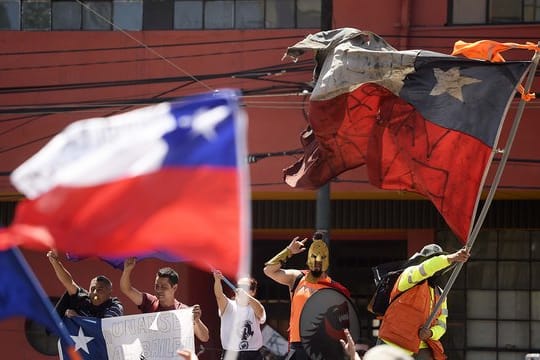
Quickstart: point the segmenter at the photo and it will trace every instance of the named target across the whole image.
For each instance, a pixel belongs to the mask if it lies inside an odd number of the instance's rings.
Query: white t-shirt
[[[236,301],[227,298],[227,305],[223,314],[219,313],[221,320],[221,329],[220,333],[222,345],[225,350],[236,351],[258,350],[262,347],[263,342],[260,325],[264,323],[266,319],[265,312],[259,321],[256,316],[253,309],[250,305],[244,306],[238,305]]]

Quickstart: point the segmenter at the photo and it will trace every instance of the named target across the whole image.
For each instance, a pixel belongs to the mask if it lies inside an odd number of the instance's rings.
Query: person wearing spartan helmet
[[[297,254],[304,252],[306,249],[305,245],[308,239],[299,240],[301,237],[295,237],[287,247],[271,259],[265,263],[264,272],[266,275],[276,282],[289,287],[291,299],[291,308],[289,324],[289,334],[290,350],[285,360],[307,360],[309,358],[302,344],[300,333],[300,318],[303,307],[309,297],[317,291],[324,288],[335,288],[347,294],[348,290],[340,284],[332,280],[327,273],[329,266],[329,250],[324,240],[324,232],[317,231],[313,236],[313,241],[308,251],[307,265],[309,270],[303,271],[296,269],[282,269],[288,259]]]

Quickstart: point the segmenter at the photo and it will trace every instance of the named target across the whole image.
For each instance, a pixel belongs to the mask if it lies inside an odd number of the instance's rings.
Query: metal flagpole
[[[315,222],[316,230],[324,233],[324,237],[323,239],[330,249],[330,215],[331,207],[330,192],[331,194],[330,185],[330,181],[318,189],[316,196],[316,214]],[[323,0],[321,3],[322,9],[321,30],[326,31],[332,29],[333,23],[333,0]]]
[[[469,236],[465,247],[470,251],[477,237],[487,213],[501,179],[504,168],[510,153],[511,148],[525,108],[526,102],[522,97],[519,103],[508,138],[507,143],[502,156],[491,186],[480,214]],[[430,325],[434,319],[437,312],[441,306],[463,266],[463,263],[457,263],[438,301],[435,305],[428,319],[423,326],[424,329],[429,329]],[[540,52],[536,51],[532,59],[532,62],[524,88],[524,95],[530,92],[540,58]],[[540,42],[537,44],[540,46]]]

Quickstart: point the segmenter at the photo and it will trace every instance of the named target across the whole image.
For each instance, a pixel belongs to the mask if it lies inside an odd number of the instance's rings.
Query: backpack
[[[390,295],[397,280],[406,267],[403,267],[403,262],[393,262],[380,265],[372,268],[376,289],[367,307],[367,310],[379,317],[384,315],[391,302],[390,299]],[[399,293],[394,300],[402,294],[403,293]]]

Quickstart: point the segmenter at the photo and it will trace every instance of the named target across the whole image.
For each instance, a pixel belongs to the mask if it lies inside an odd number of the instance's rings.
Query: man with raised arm
[[[92,279],[88,290],[81,288],[74,280],[72,276],[60,261],[56,251],[52,250],[46,254],[54,270],[57,277],[66,289],[66,292],[55,306],[60,316],[72,317],[75,316],[82,316],[102,318],[121,316],[123,315],[123,306],[119,299],[111,296],[112,292],[112,283],[108,278],[102,275],[97,276]]]
[[[329,265],[329,250],[323,239],[325,235],[321,232],[316,232],[313,236],[313,241],[309,248],[307,260],[308,271],[303,271],[296,269],[284,269],[283,267],[289,258],[306,250],[305,244],[309,239],[299,240],[299,237],[295,237],[287,247],[271,259],[265,263],[264,272],[267,276],[279,283],[289,287],[291,299],[291,307],[289,325],[289,333],[290,351],[285,359],[306,360],[309,358],[302,344],[300,333],[300,318],[303,307],[310,296],[320,289],[329,288],[336,288],[348,295],[348,290],[338,283],[334,281],[328,276],[327,272]]]
[[[262,304],[255,298],[257,287],[257,281],[250,277],[242,278],[238,280],[236,289],[234,299],[230,299],[224,294],[221,281],[225,278],[219,270],[214,270],[214,291],[221,321],[220,333],[222,345],[224,350],[220,359],[255,360],[263,360],[262,354],[259,351],[263,344],[263,339],[260,326],[265,322],[266,318],[265,310]]]
[[[176,299],[175,294],[178,288],[179,277],[177,272],[170,267],[160,268],[156,274],[154,286],[156,296],[149,293],[139,291],[131,285],[131,274],[136,264],[136,258],[127,258],[124,263],[124,269],[120,279],[120,286],[122,293],[128,297],[143,313],[147,313],[187,308],[189,307]],[[197,304],[193,306],[193,317],[194,335],[201,341],[206,343],[209,339],[209,331],[207,327],[201,319],[202,311],[200,305]]]

